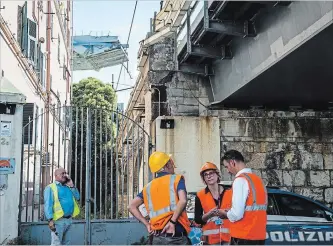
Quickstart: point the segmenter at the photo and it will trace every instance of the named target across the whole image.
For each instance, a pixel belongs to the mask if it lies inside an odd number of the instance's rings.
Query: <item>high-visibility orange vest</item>
[[[162,230],[171,218],[176,208],[177,204],[179,200],[177,192],[177,187],[180,180],[183,176],[181,175],[170,174],[157,178],[153,180],[144,187],[143,192],[144,203],[148,213],[150,220],[152,230]],[[190,222],[188,218],[185,209],[179,217],[177,221],[181,224],[188,233],[190,232]]]
[[[220,244],[220,242],[230,242],[229,226],[230,222],[228,219],[222,219],[221,225],[216,225],[215,220],[219,218],[216,216],[209,219],[206,224],[202,228],[202,234],[208,244]],[[208,212],[216,206],[216,204],[212,195],[210,192],[206,193],[206,189],[203,189],[196,194],[200,200],[204,213]],[[230,209],[231,207],[232,193],[231,189],[225,191],[223,195],[222,201],[220,205],[220,209]]]
[[[243,218],[241,220],[234,222],[230,222],[230,233],[231,237],[250,240],[266,240],[266,235],[267,213],[266,214],[267,206],[267,193],[266,188],[262,181],[260,177],[252,173],[243,173],[236,178],[245,178],[248,183],[249,187],[249,194],[247,200]]]

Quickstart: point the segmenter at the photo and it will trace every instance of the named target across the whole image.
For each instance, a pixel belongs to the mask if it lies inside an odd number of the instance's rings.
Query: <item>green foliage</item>
[[[90,78],[83,79],[78,83],[73,84],[73,96],[72,101],[74,106],[84,107],[97,108],[102,108],[110,110],[116,110],[116,105],[117,99],[116,94],[114,90],[110,84],[106,84],[99,80],[95,78],[89,77]]]
[[[104,83],[98,79],[90,77],[82,80],[78,83],[73,84],[72,113],[72,144],[73,156],[71,165],[73,178],[77,174],[77,182],[76,186],[81,190],[81,205],[84,205],[85,197],[85,179],[87,143],[86,140],[86,133],[88,126],[91,130],[91,140],[88,144],[88,148],[91,149],[91,194],[96,202],[91,205],[92,212],[96,205],[98,210],[100,206],[104,207],[105,201],[105,189],[110,186],[111,176],[111,166],[110,168],[111,159],[114,159],[111,149],[113,148],[116,136],[116,128],[115,117],[119,116],[114,111],[117,105],[116,98],[116,94],[111,85]],[[91,120],[89,126],[87,123],[87,109],[90,109]],[[95,169],[96,171],[96,182],[97,194],[94,194],[95,186]],[[84,214],[83,210],[78,218],[84,218]],[[100,199],[100,188],[102,191],[102,199]],[[107,193],[110,194],[110,188]],[[81,168],[80,162],[83,164]],[[82,187],[79,186],[82,182]]]

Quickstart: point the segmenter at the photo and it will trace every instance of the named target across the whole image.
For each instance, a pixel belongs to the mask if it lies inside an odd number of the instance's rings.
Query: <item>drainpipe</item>
[[[73,57],[74,53],[73,46],[73,40],[74,32],[73,25],[74,7],[73,2],[75,1],[70,1],[71,9],[71,15],[70,19],[71,25],[70,35],[71,39],[70,38],[71,44],[70,42],[71,52],[71,57],[70,55],[71,61],[71,67],[70,72],[71,72],[70,89],[70,103],[72,102],[73,90],[73,80],[74,62]]]
[[[47,1],[47,23],[46,44],[46,51],[47,55],[46,68],[46,92],[47,96],[45,106],[45,124],[44,137],[45,135],[44,142],[44,149],[46,154],[48,154],[48,144],[49,138],[48,140],[49,130],[49,123],[50,111],[49,113],[50,105],[50,91],[51,87],[50,82],[51,76],[51,61],[50,63],[51,57],[51,13],[51,1]],[[43,171],[47,173],[44,173],[45,177],[46,177],[45,182],[47,182],[43,185],[48,185],[49,181],[47,176],[48,170],[47,172],[48,167],[46,165],[46,167]]]

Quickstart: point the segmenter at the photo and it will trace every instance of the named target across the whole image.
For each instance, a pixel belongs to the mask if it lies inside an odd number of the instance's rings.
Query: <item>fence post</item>
[[[91,199],[90,201],[91,195],[91,175],[90,171],[91,167],[91,112],[89,108],[87,108],[86,125],[86,167],[85,194],[85,217],[86,221],[85,240],[85,244],[90,246],[91,242],[91,230],[90,205]]]

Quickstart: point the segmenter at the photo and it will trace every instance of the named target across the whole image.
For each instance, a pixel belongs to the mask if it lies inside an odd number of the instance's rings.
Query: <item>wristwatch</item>
[[[176,223],[174,220],[173,222],[170,218],[169,222],[175,225]]]

